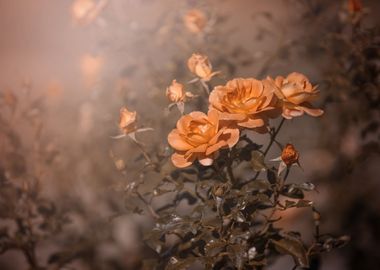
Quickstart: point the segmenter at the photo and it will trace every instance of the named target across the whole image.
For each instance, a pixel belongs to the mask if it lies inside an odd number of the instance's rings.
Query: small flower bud
[[[177,83],[176,80],[173,80],[171,85],[166,89],[166,95],[170,102],[177,103],[183,101],[185,101],[184,100],[186,96],[184,85],[180,83]]]
[[[212,72],[212,66],[207,56],[200,54],[194,53],[188,60],[187,64],[190,71],[205,81],[209,81],[213,76],[219,73],[220,72]]]
[[[295,163],[298,163],[299,157],[299,153],[294,147],[292,144],[287,144],[284,148],[281,154],[281,160],[287,165],[285,166],[290,166]]]
[[[124,134],[128,134],[136,130],[136,125],[135,127],[136,121],[136,112],[134,111],[135,112],[127,111],[129,110],[125,107],[124,107],[120,110],[120,114],[119,127]]]
[[[207,19],[205,14],[200,10],[196,9],[193,9],[188,11],[185,15],[183,19],[186,27],[190,32],[195,33],[199,33],[203,31],[207,24]]]

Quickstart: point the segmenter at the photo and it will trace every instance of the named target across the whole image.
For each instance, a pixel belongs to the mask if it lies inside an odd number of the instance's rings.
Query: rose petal
[[[243,127],[250,128],[255,128],[263,126],[265,123],[266,122],[262,119],[255,119],[247,118],[247,120],[240,122],[238,122],[238,125]]]
[[[226,129],[224,132],[224,134],[229,134],[230,136],[228,140],[226,141],[229,148],[231,148],[239,141],[240,135],[239,129],[235,128],[237,129]]]
[[[204,155],[200,156],[199,155],[198,159],[200,163],[204,166],[208,166],[212,165],[213,161],[214,160],[210,157],[208,157]]]
[[[183,139],[183,137],[179,134],[177,129],[175,129],[171,131],[168,136],[168,141],[171,147],[172,147],[177,150],[182,151],[186,151],[194,147],[191,145]]]
[[[193,156],[189,156],[187,159],[183,154],[175,153],[171,156],[172,163],[175,164],[173,165],[179,168],[184,168],[190,166],[194,160]]]
[[[305,112],[309,115],[312,116],[316,117],[321,116],[324,112],[323,110],[316,108],[312,107],[311,104],[307,104],[307,105],[300,107]]]

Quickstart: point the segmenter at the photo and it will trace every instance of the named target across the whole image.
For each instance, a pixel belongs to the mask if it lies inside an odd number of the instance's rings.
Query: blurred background
[[[318,103],[326,112],[321,119],[306,117],[286,122],[279,140],[283,143],[292,142],[300,152],[302,169],[294,169],[291,176],[294,181],[312,181],[319,191],[311,195],[322,215],[321,231],[350,235],[352,241],[345,247],[323,256],[321,269],[378,269],[380,262],[380,154],[380,76],[379,1],[315,0],[211,0],[207,1],[101,0],[34,0],[0,0],[0,179],[2,183],[0,194],[0,269],[27,269],[33,261],[42,269],[141,269],[141,260],[151,255],[142,242],[142,230],[148,230],[154,224],[149,217],[130,213],[124,200],[125,186],[142,177],[139,170],[144,163],[139,148],[127,140],[115,140],[110,137],[118,135],[119,110],[123,106],[137,112],[139,127],[153,127],[155,131],[142,133],[139,138],[150,152],[168,153],[166,137],[180,115],[176,110],[169,111],[165,90],[174,78],[185,84],[188,91],[203,96],[200,85],[186,83],[194,78],[187,69],[186,62],[193,52],[206,53],[215,69],[222,73],[211,82],[212,87],[236,77],[262,78],[287,74],[295,71],[303,73],[321,90],[322,98]],[[301,209],[286,212],[281,222],[283,226],[302,231],[310,238],[311,213]],[[292,259],[285,257],[277,261],[268,269],[292,269]],[[206,107],[200,98],[187,105],[186,110]],[[259,135],[252,138],[259,143],[267,143],[267,137]],[[279,149],[273,148],[267,159],[278,157]],[[19,247],[25,239],[32,247]],[[143,176],[150,181],[155,182],[154,175]],[[39,226],[34,232],[30,229],[34,223]],[[169,171],[172,167],[169,161],[166,167]]]

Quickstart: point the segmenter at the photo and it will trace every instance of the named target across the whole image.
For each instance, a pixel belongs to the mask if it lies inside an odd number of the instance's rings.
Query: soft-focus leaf
[[[298,266],[306,268],[309,266],[309,259],[307,255],[307,252],[302,242],[298,239],[294,237],[292,237],[286,236],[285,238],[278,240],[272,240],[273,245],[274,244],[277,251],[284,254],[288,254],[292,256]]]
[[[248,193],[253,191],[264,190],[269,190],[271,189],[271,185],[267,180],[261,179],[257,179],[248,183],[242,188],[243,192]]]
[[[289,185],[285,185],[281,191],[281,194],[288,197],[298,199],[302,199],[304,198],[304,194],[302,190],[299,188],[298,188],[292,184],[287,184]]]
[[[267,169],[267,168],[264,161],[264,156],[261,152],[257,151],[252,151],[251,154],[252,158],[251,159],[251,163],[253,170],[257,172],[264,171]]]

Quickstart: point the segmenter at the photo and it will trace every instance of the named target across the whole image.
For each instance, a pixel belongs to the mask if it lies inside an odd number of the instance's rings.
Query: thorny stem
[[[284,123],[286,119],[284,118],[283,117],[279,125],[271,137],[270,143],[268,145],[263,154],[264,154],[265,157],[266,155],[269,151],[272,145],[275,141],[276,137],[278,134]]]
[[[144,158],[149,166],[151,166],[155,167],[155,163],[152,160],[149,155],[144,148],[143,144],[142,144],[134,139],[132,139],[137,146],[138,146],[144,157]]]
[[[234,156],[232,152],[229,152],[229,158],[227,164],[227,172],[229,176],[230,180],[232,184],[236,183],[236,180],[233,172],[232,165],[233,164]],[[230,150],[232,151],[235,149]]]
[[[31,228],[27,228],[23,223],[21,219],[22,218],[17,218],[16,221],[19,231],[23,234],[28,233],[29,235],[29,239],[28,243],[22,245],[21,249],[29,264],[32,270],[33,269],[40,269],[38,263],[35,252],[35,243],[33,238],[32,240]]]
[[[273,202],[273,208],[271,212],[267,218],[267,220],[266,224],[259,234],[260,235],[266,232],[268,228],[270,221],[276,212],[277,208],[277,206],[279,203],[279,198],[284,185],[289,175],[290,169],[290,167],[287,167],[287,168],[284,176],[282,180],[281,178],[279,184],[275,186]]]
[[[210,89],[207,83],[202,79],[200,79],[200,82],[203,87],[204,90],[207,97],[208,97],[210,93]]]
[[[284,123],[286,119],[284,118],[283,117],[280,123],[277,128],[271,136],[271,138],[269,143],[263,153],[264,158],[265,158],[271,147],[276,140],[276,138]],[[256,173],[252,179],[248,180],[248,181],[241,184],[241,186],[243,186],[248,183],[252,181],[256,180],[260,173],[261,172],[256,172]]]
[[[221,169],[216,162],[213,162],[212,167],[213,169],[223,182],[227,182],[228,180],[223,174],[222,176],[222,171]]]
[[[138,197],[145,205],[148,209],[153,218],[158,219],[160,217],[153,208],[150,203],[148,203],[144,197],[137,191],[135,191],[135,193]]]
[[[233,184],[234,182],[235,184],[236,180],[233,173],[232,166],[232,162],[228,162],[230,163],[227,165],[227,171],[230,179]]]

